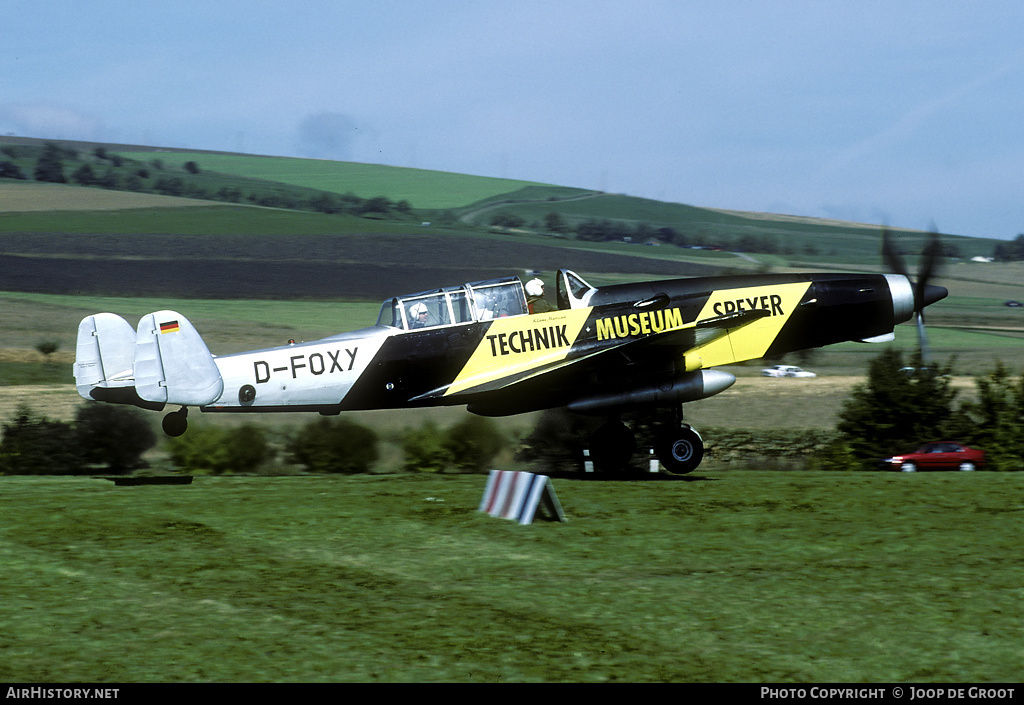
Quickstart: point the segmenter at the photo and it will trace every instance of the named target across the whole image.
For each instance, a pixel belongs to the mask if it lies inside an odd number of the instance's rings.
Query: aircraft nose
[[[922,308],[930,305],[944,299],[948,294],[948,290],[944,287],[930,284],[925,286],[921,296],[922,300],[921,305]]]

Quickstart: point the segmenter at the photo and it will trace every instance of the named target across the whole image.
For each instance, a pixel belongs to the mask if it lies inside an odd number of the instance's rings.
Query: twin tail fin
[[[166,310],[148,314],[142,318],[135,330],[121,317],[111,313],[101,313],[86,317],[79,325],[74,371],[78,393],[86,399],[132,404],[151,409],[162,409],[164,405],[203,406],[217,400],[223,391],[223,381],[214,357],[191,322],[177,312]]]

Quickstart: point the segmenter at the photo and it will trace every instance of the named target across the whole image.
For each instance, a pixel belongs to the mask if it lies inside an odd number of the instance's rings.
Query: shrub
[[[3,437],[0,443],[0,474],[41,475],[78,474],[87,470],[74,427],[70,424],[37,416],[25,405],[19,408],[14,422],[3,424]]]
[[[60,345],[59,341],[49,340],[45,340],[37,343],[35,349],[47,358],[59,349]]]
[[[253,426],[245,425],[237,428],[227,429],[210,426],[194,427],[182,436],[167,439],[167,447],[172,460],[177,467],[192,472],[233,473],[254,471],[267,457],[269,449],[262,430]]]
[[[124,473],[144,465],[141,455],[156,444],[156,435],[144,415],[135,407],[97,403],[82,405],[76,415],[75,431],[86,462],[106,465],[111,472]]]
[[[471,415],[448,429],[443,444],[450,457],[452,465],[459,470],[466,472],[484,472],[490,463],[506,444],[506,439],[494,421],[489,418]]]
[[[583,463],[583,450],[588,444],[589,437],[602,422],[598,419],[573,413],[562,407],[546,410],[541,414],[532,432],[523,440],[516,454],[516,460],[533,464],[542,472],[568,471],[581,470]]]
[[[371,429],[344,418],[335,419],[320,418],[304,426],[289,442],[287,448],[295,462],[312,472],[360,473],[368,472],[379,456],[377,434]]]
[[[808,462],[808,469],[813,470],[842,471],[861,469],[861,467],[846,441],[842,437],[836,436],[824,443],[810,458]]]
[[[870,363],[867,382],[855,387],[851,395],[844,403],[837,429],[855,457],[867,467],[872,467],[881,458],[916,446],[926,440],[941,438],[955,426],[957,420],[953,412],[953,402],[956,395],[949,377],[950,366],[923,365],[919,354],[911,357],[911,368],[916,371],[908,376],[901,352],[887,348]]]
[[[247,424],[230,430],[225,435],[223,442],[223,451],[226,458],[221,464],[225,472],[253,472],[269,458],[270,450],[264,432],[261,428]]]
[[[994,370],[987,375],[976,378],[977,400],[962,403],[956,437],[961,440],[985,451],[988,468],[994,470],[1024,470],[1024,436],[1020,433],[1024,423],[1024,374],[1015,380],[1001,362],[997,362]]]
[[[428,420],[418,429],[406,431],[403,438],[402,446],[405,456],[403,470],[418,472],[442,472],[450,465],[452,458],[451,453],[446,446],[445,439],[435,424]]]

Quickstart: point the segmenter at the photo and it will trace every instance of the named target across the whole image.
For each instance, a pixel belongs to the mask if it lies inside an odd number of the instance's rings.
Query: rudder
[[[126,320],[112,313],[99,313],[85,318],[80,322],[77,339],[74,372],[78,393],[85,399],[95,399],[94,390],[130,387],[134,385],[134,361],[136,332]]]
[[[141,398],[148,401],[186,406],[202,406],[217,400],[223,391],[223,381],[213,356],[195,328],[185,317],[174,311],[165,310],[148,314],[141,319],[138,325],[134,351],[134,366],[135,386]]]

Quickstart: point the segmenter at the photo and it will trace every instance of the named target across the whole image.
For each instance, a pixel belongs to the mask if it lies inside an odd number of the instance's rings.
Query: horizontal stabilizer
[[[139,322],[135,346],[134,362],[135,384],[139,396],[144,400],[186,406],[204,406],[219,398],[223,390],[223,381],[213,356],[192,324],[178,312],[164,310],[145,315]]]
[[[95,388],[106,389],[130,387],[134,384],[133,373],[136,333],[130,324],[121,317],[111,313],[100,313],[84,318],[79,324],[74,369],[74,374],[79,395],[87,399],[95,398],[92,392]]]

